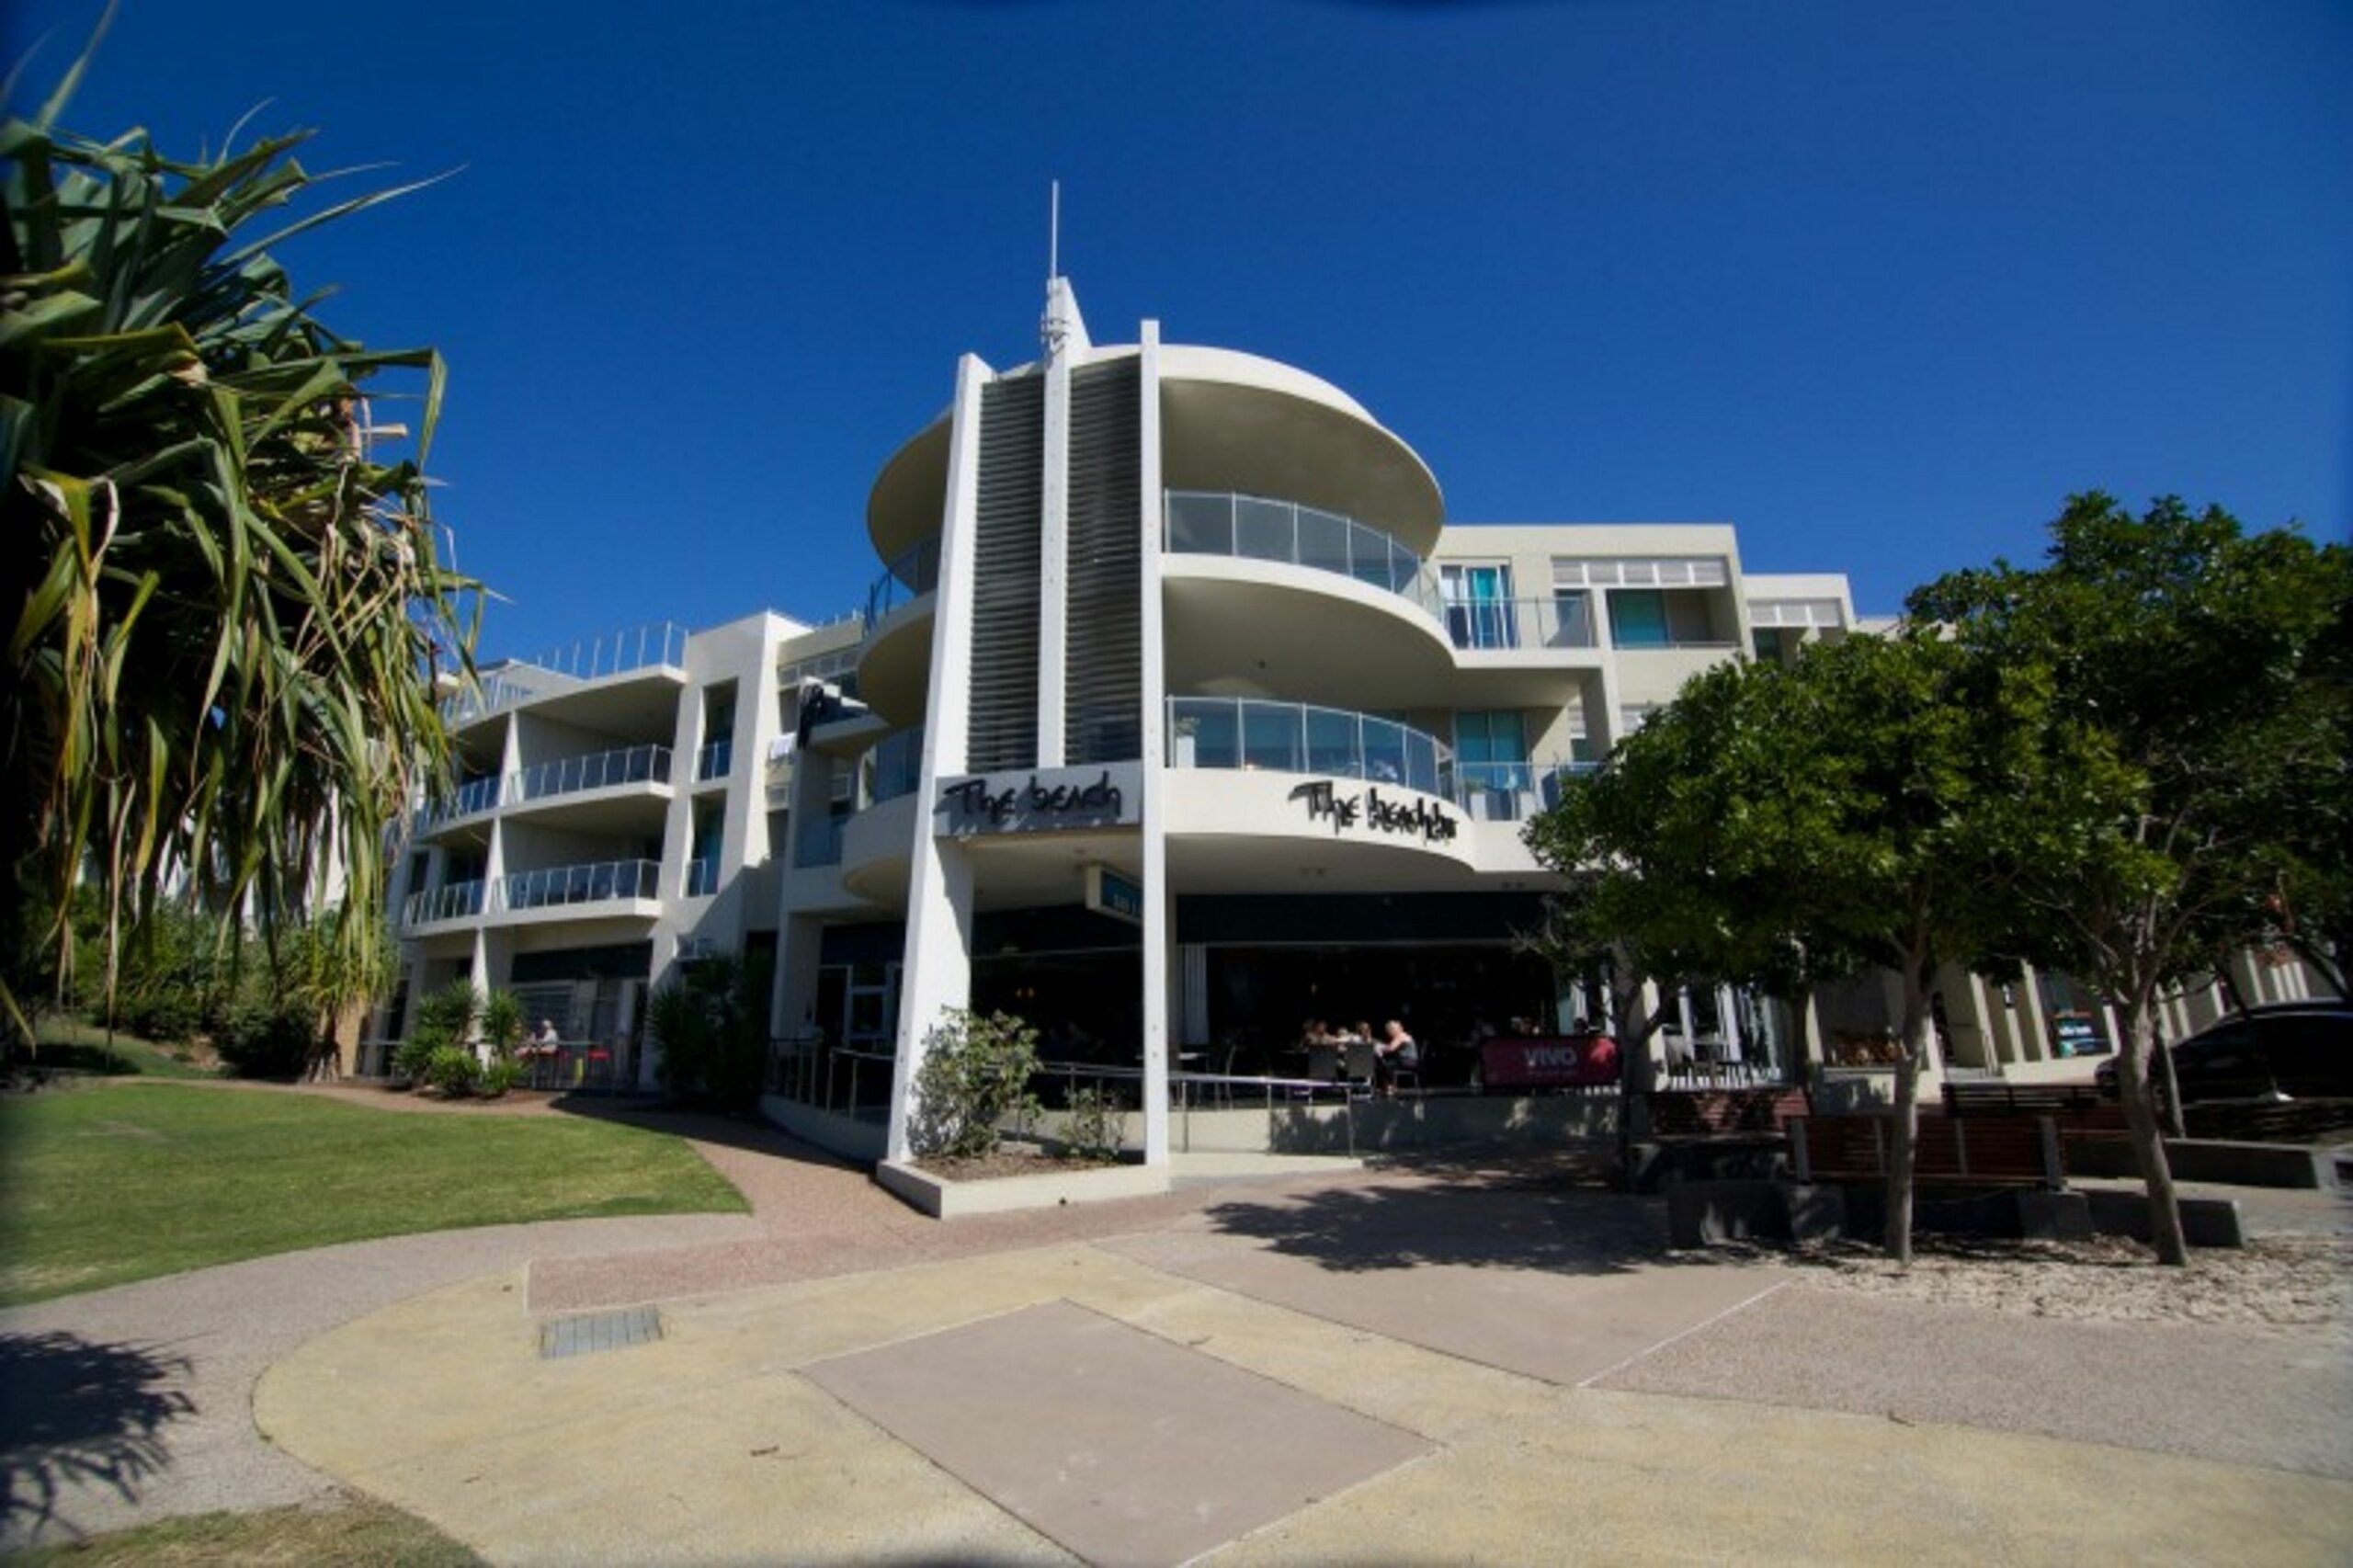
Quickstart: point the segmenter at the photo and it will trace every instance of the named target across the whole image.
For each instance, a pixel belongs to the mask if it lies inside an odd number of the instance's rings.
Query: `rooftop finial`
[[[1059,266],[1059,179],[1051,181],[1050,202],[1050,250],[1045,307],[1040,324],[1040,340],[1046,361],[1058,360],[1067,349],[1084,353],[1091,347],[1067,280],[1061,276]]]

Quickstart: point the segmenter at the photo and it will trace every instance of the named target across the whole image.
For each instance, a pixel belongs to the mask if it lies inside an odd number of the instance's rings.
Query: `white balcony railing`
[[[667,783],[673,757],[669,747],[651,744],[551,760],[508,776],[507,802],[516,803],[593,790],[639,783]]]

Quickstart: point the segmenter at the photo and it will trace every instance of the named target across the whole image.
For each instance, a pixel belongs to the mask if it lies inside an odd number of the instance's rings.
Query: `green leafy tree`
[[[102,142],[57,125],[89,54],[35,115],[0,126],[7,222],[0,241],[0,520],[10,544],[0,555],[6,662],[0,760],[0,955],[46,947],[59,984],[70,983],[70,890],[86,878],[106,908],[105,990],[112,992],[120,931],[174,885],[221,921],[249,909],[266,930],[316,905],[335,859],[349,906],[382,905],[386,834],[417,786],[445,778],[449,746],[434,704],[437,674],[471,677],[471,584],[442,565],[421,470],[442,400],[443,364],[430,350],[371,351],[327,326],[271,254],[288,238],[399,193],[360,195],[267,227],[317,182],[294,158],[302,132],[190,161],[166,155],[142,131]],[[412,376],[422,397],[413,460],[384,461],[366,393],[394,371]],[[22,1029],[21,971],[0,981],[10,1027]],[[362,950],[374,934],[350,921],[332,937]]]
[[[2070,750],[2048,723],[2048,691],[2031,671],[2008,671],[1927,634],[1815,645],[1792,665],[1739,663],[1703,673],[1617,749],[1600,774],[1570,789],[1562,807],[1529,830],[1539,855],[1570,877],[1573,920],[1592,940],[1614,939],[1631,965],[1665,978],[1744,979],[1786,994],[1866,962],[1898,974],[1902,999],[1885,1216],[1887,1251],[1909,1262],[1918,1075],[1930,1050],[1933,978],[1942,962],[1984,963],[2010,947],[2008,884],[2040,835],[2060,831],[2067,791],[2080,789],[2097,758]],[[1629,1031],[1638,1041],[1659,1021],[1655,1014]]]
[[[1609,988],[1620,1075],[1620,1171],[1631,1178],[1641,1091],[1648,1085],[1649,1042],[1676,1013],[1678,992],[1694,984],[1759,983],[1785,993],[1805,967],[1790,926],[1775,907],[1776,890],[1748,882],[1716,792],[1716,765],[1745,721],[1751,675],[1740,665],[1727,665],[1695,676],[1679,697],[1618,745],[1600,771],[1564,779],[1560,803],[1531,820],[1523,835],[1532,853],[1566,884],[1546,899],[1543,923],[1521,940],[1567,978],[1600,977]]]
[[[2339,918],[2347,849],[2347,769],[2353,765],[2353,551],[2284,529],[2250,534],[2220,507],[2194,515],[2176,498],[2163,498],[2139,517],[2103,494],[2071,497],[2040,569],[2006,564],[1949,575],[1911,597],[1912,614],[1949,623],[1961,646],[1997,665],[2047,668],[2065,722],[2096,734],[2131,771],[2130,787],[2032,863],[2021,897],[2040,951],[2092,980],[2124,1015],[2120,1083],[2162,1260],[2180,1265],[2188,1259],[2148,1081],[2154,1043],[2154,1002],[2165,989],[2225,964],[2234,950],[2279,934],[2301,898],[2316,923]]]

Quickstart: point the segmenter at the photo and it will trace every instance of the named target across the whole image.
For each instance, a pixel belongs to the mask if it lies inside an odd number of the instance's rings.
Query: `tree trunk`
[[[1610,997],[1617,1015],[1610,1033],[1618,1048],[1620,1096],[1618,1121],[1619,1187],[1629,1192],[1635,1189],[1634,1151],[1638,1136],[1648,1134],[1646,1091],[1650,1081],[1648,1042],[1662,1014],[1643,1011],[1643,983],[1638,977],[1629,988],[1621,989],[1614,975],[1632,970],[1631,965],[1613,969]]]
[[[2148,1072],[2153,1054],[2154,1023],[2148,988],[2137,988],[2127,1003],[2124,1060],[2119,1063],[2118,1085],[2126,1113],[2131,1144],[2147,1191],[2153,1243],[2160,1263],[2186,1267],[2188,1257],[2174,1184],[2148,1089]]]
[[[1886,1176],[1883,1245],[1887,1253],[1907,1269],[1912,1258],[1913,1187],[1918,1119],[1917,1092],[1919,1070],[1926,1052],[1925,1035],[1930,1025],[1927,986],[1918,965],[1907,965],[1904,978],[1903,1039],[1896,1065],[1894,1114]]]

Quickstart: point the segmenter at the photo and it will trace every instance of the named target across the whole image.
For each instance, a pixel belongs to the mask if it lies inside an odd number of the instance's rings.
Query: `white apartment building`
[[[692,634],[666,626],[488,672],[483,700],[452,717],[467,782],[416,834],[395,886],[412,995],[459,975],[517,989],[571,1039],[609,1041],[618,1072],[650,1078],[639,1022],[647,988],[705,950],[774,954],[776,1035],[788,1051],[768,1114],[847,1153],[905,1155],[911,1084],[930,1030],[952,1006],[1015,1012],[1047,1032],[1048,1056],[1124,1074],[1135,1084],[1147,1164],[1169,1153],[1169,1073],[1275,1074],[1304,1019],[1406,1023],[1440,1083],[1464,1070],[1458,1042],[1519,1018],[1552,1031],[1604,1006],[1518,947],[1551,880],[1520,842],[1521,823],[1702,667],[1861,631],[1844,575],[1748,574],[1727,524],[1449,525],[1437,480],[1411,447],[1345,392],[1304,371],[1242,352],[1165,342],[1152,321],[1129,344],[1095,345],[1064,278],[1051,283],[1041,359],[1001,371],[966,356],[949,408],[886,460],[871,488],[866,527],[883,570],[862,618],[815,629],[770,614]],[[1941,993],[1945,1070],[2083,1076],[2113,1019],[2062,976],[2002,986],[1955,971]],[[1803,1017],[1728,988],[1680,998],[1689,1053],[1783,1077],[1815,1061],[1861,1073],[1893,1015],[1892,992],[1871,976],[1821,996]],[[2250,997],[2297,994],[2299,982],[2249,971]]]

